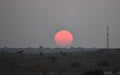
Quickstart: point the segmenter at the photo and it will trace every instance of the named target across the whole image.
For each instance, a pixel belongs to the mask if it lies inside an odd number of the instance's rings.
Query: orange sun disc
[[[70,45],[73,41],[73,37],[72,33],[66,30],[61,30],[59,31],[55,34],[55,35],[54,39],[56,43],[57,44],[61,46],[66,46]]]

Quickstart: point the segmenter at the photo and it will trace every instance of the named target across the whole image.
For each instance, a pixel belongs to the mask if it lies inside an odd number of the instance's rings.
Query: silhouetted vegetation
[[[23,54],[25,52],[22,50],[17,52],[19,54]]]

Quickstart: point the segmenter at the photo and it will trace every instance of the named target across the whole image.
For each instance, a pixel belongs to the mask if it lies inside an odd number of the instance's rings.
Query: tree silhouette
[[[38,48],[39,50],[44,49],[43,46],[39,46]]]
[[[17,54],[23,54],[25,52],[22,50],[18,51],[17,50]]]

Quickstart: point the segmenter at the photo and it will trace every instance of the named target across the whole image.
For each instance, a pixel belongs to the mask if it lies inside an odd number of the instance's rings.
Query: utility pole
[[[106,33],[107,38],[106,43],[107,49],[109,49],[109,26],[107,24],[107,35]]]

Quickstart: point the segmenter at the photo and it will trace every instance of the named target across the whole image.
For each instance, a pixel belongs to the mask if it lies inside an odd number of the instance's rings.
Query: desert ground
[[[42,53],[38,54],[34,54],[10,53],[11,52],[0,53],[0,75],[6,74],[5,75],[11,74],[14,75],[45,75],[44,72],[46,72],[46,75],[85,75],[85,73],[90,72],[88,71],[93,71],[97,69],[98,70],[102,70],[104,73],[104,75],[120,75],[120,74],[116,72],[119,72],[120,70],[120,50],[111,49],[113,50],[106,50],[88,51],[70,52],[50,53],[46,54]],[[52,71],[52,74],[51,73]]]

